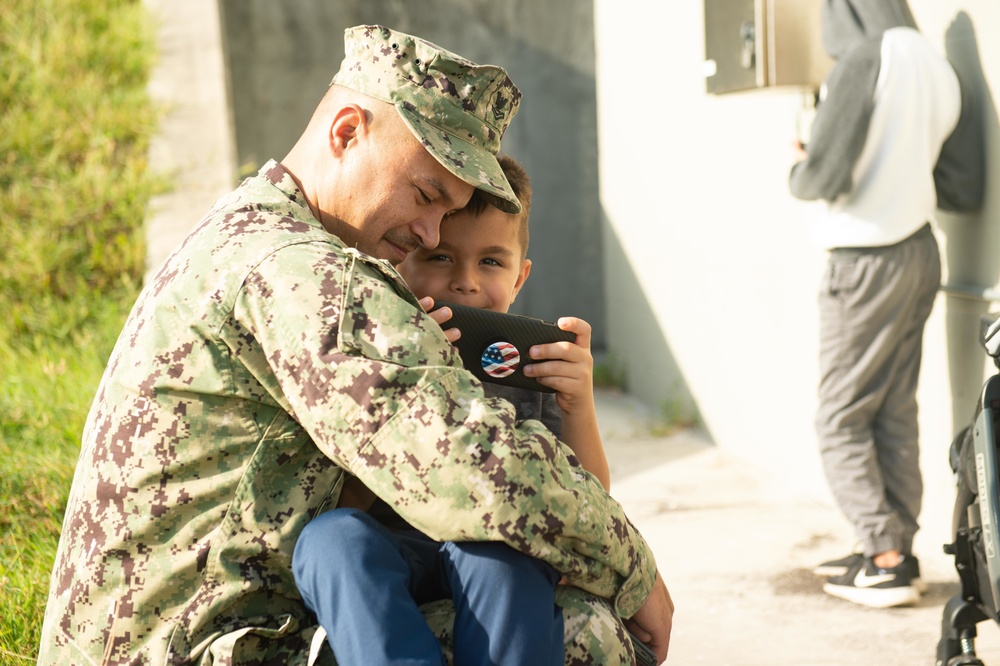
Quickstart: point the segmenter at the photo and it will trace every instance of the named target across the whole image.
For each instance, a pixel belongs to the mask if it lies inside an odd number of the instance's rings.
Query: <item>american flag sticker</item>
[[[500,378],[506,377],[513,373],[520,363],[520,354],[514,345],[508,342],[496,342],[486,348],[481,357],[482,368],[489,377]]]

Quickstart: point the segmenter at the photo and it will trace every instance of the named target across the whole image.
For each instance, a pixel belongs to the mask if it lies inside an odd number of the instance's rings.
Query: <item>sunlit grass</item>
[[[0,664],[34,663],[54,555],[83,425],[108,355],[137,292],[144,266],[143,218],[153,185],[146,171],[147,143],[156,121],[145,88],[154,52],[152,31],[141,2],[121,0],[0,0],[0,433]]]

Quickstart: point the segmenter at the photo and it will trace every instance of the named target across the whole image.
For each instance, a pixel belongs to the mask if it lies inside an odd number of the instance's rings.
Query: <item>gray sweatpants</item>
[[[941,266],[937,243],[929,225],[894,246],[874,248],[832,249],[819,295],[820,323],[820,386],[816,428],[824,469],[834,498],[854,529],[868,557],[894,548],[909,555],[918,524],[923,488],[919,462],[916,390],[921,360],[923,332],[940,282]]]

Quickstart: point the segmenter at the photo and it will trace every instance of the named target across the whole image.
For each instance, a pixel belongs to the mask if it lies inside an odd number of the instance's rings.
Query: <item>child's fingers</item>
[[[591,343],[592,329],[589,323],[582,319],[575,317],[563,317],[558,320],[557,324],[560,329],[576,334],[575,345],[589,349]]]
[[[529,350],[529,354],[532,360],[536,361],[547,360],[562,360],[573,363],[586,363],[590,357],[589,348],[579,346],[571,342],[564,341],[550,343],[537,345],[532,346]]]
[[[428,314],[437,324],[443,328],[443,324],[453,317],[453,311],[447,307],[442,307],[428,312]],[[452,327],[444,330],[445,335],[450,343],[455,343],[461,336],[461,331],[456,327]],[[422,307],[426,310],[434,306],[434,300],[430,297],[426,297],[419,300]]]
[[[592,329],[589,323],[584,320],[574,317],[563,317],[558,320],[557,324],[561,330],[575,334],[575,340],[570,342],[563,341],[534,346],[528,351],[533,360],[553,359],[561,359],[578,363],[593,363],[590,354],[590,349]]]
[[[440,325],[442,325],[447,321],[452,318],[453,314],[452,310],[447,307],[441,307],[428,313],[431,318]]]
[[[560,409],[567,413],[571,413],[580,408],[586,409],[587,405],[593,406],[593,382],[589,364],[567,362],[558,360],[527,364],[523,370],[525,375],[534,379],[544,386],[556,392],[556,396]]]
[[[574,396],[578,393],[572,389],[580,383],[565,377],[557,376],[533,376],[528,373],[528,369],[532,366],[527,366],[525,370],[525,375],[534,378],[538,383],[555,391],[557,394]]]
[[[593,404],[593,395],[590,383],[574,378],[562,376],[543,376],[534,378],[540,384],[547,387],[555,392],[557,401],[562,410],[569,413],[587,404]]]
[[[589,381],[590,375],[585,367],[578,363],[569,362],[558,360],[552,360],[536,363],[525,364],[523,371],[525,375],[541,381],[543,379],[558,381],[563,386],[566,381],[573,382]],[[560,388],[549,382],[541,382],[551,388]]]

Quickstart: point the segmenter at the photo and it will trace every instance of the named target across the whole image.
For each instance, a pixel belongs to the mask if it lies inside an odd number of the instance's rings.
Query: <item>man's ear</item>
[[[358,138],[366,135],[368,131],[368,121],[365,111],[359,106],[355,104],[347,104],[339,109],[333,117],[330,127],[329,137],[330,149],[335,154],[339,154],[347,150]]]
[[[521,262],[521,266],[518,277],[515,283],[511,299],[511,303],[515,299],[521,288],[527,279],[530,273],[532,263],[530,259],[523,259]]]

